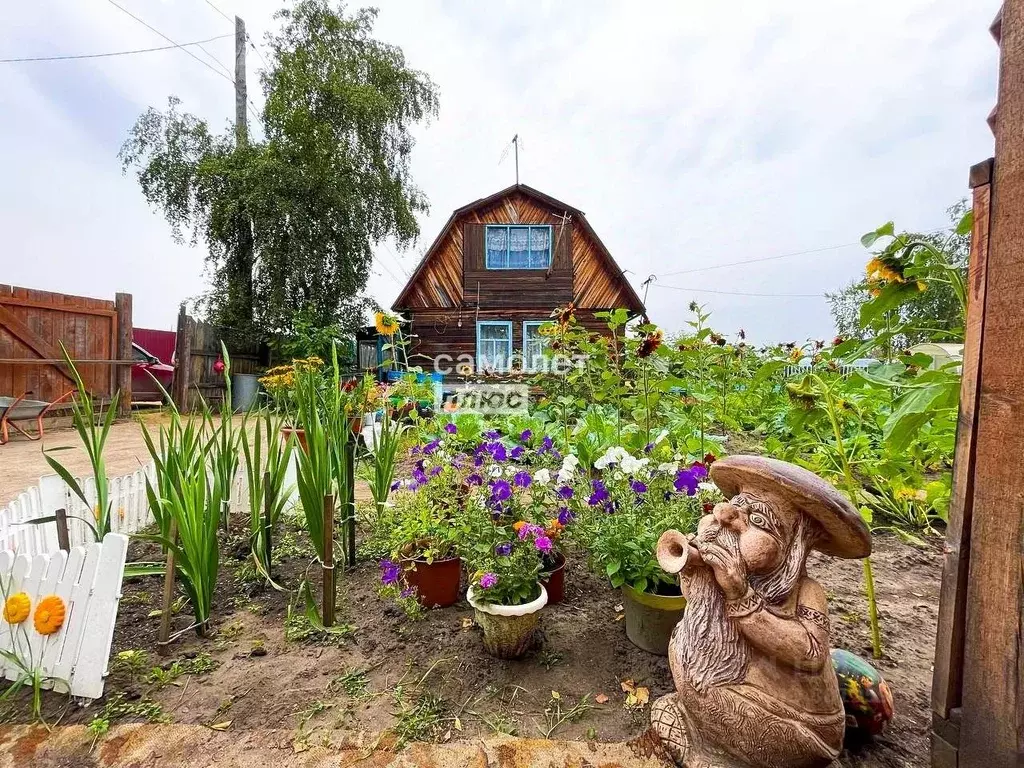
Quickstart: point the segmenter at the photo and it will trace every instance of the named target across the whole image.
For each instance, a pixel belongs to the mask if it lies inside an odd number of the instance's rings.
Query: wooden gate
[[[75,386],[70,371],[63,363],[59,343],[63,343],[82,375],[87,387],[95,398],[108,401],[120,389],[122,393],[122,409],[128,409],[131,399],[131,368],[132,298],[130,294],[117,293],[115,301],[48,292],[0,284],[0,396],[18,397],[29,392],[29,399],[53,401]]]

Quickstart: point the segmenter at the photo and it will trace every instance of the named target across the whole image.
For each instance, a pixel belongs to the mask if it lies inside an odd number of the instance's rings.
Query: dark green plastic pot
[[[667,657],[670,638],[675,626],[683,617],[686,601],[682,596],[666,596],[637,591],[625,584],[621,589],[623,597],[627,638],[636,646],[651,653]]]

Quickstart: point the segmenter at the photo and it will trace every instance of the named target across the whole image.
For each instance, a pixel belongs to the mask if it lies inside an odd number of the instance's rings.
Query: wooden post
[[[987,259],[982,269],[972,263],[971,278],[985,283],[971,285],[972,301],[981,293],[981,306],[970,307],[963,369],[967,396],[972,394],[967,380],[973,366],[977,375],[973,419],[964,417],[970,403],[962,404],[954,476],[958,495],[950,510],[960,516],[946,529],[949,554],[945,563],[933,699],[933,765],[963,768],[1017,768],[1024,764],[1024,479],[1019,460],[1024,451],[1024,226],[1024,98],[1024,0],[1006,0],[991,31],[1000,45],[998,102],[990,120],[995,134],[995,157],[990,181]],[[957,658],[957,631],[962,633],[962,658]],[[948,726],[959,718],[959,732]],[[981,238],[977,220],[975,236]]]
[[[190,387],[191,365],[191,325],[183,302],[179,309],[175,343],[174,364],[175,368],[172,389],[172,398],[178,410],[182,413],[188,413],[188,396]]]
[[[978,375],[982,343],[982,322],[985,313],[991,193],[992,159],[972,167],[969,180],[973,198],[973,223],[968,280],[968,306],[965,328],[961,390],[952,489],[946,536],[932,692],[933,725],[932,752],[937,765],[956,765],[956,752],[958,748],[968,573],[970,560],[970,534],[973,515],[973,488],[976,459],[975,444],[979,379]]]
[[[172,617],[171,605],[173,601],[175,574],[175,558],[173,548],[168,548],[166,559],[165,576],[163,588],[162,601],[161,621],[158,636],[157,648],[160,655],[166,655],[169,651],[170,626]],[[177,542],[177,526],[176,521],[172,519],[169,531],[169,537],[172,542]]]
[[[125,293],[116,293],[115,302],[117,329],[117,346],[114,357],[120,361],[129,361],[133,359],[133,349],[132,345],[133,331],[133,316],[132,295]],[[131,415],[132,387],[131,382],[132,366],[123,362],[116,365],[117,388],[121,394],[118,403],[118,416],[124,416]]]
[[[70,552],[70,541],[66,509],[60,508],[55,511],[55,521],[57,533],[58,545],[59,549],[66,552]]]
[[[334,626],[335,610],[335,586],[333,548],[334,514],[334,496],[329,494],[324,497],[323,517],[324,555],[322,570],[322,618],[325,626],[330,627]]]
[[[267,572],[267,576],[271,578],[272,558],[272,518],[271,509],[272,499],[270,489],[270,481],[271,475],[269,471],[265,471],[263,479],[264,485],[264,509],[263,513],[264,519],[264,533],[265,553],[266,557],[265,566]]]
[[[345,444],[345,453],[346,471],[348,478],[344,513],[347,521],[347,569],[355,568],[356,554],[356,546],[355,527],[356,521],[355,498],[355,458],[357,437],[351,435]]]

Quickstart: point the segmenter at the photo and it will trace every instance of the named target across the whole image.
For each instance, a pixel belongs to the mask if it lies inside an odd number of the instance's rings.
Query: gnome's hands
[[[728,600],[738,600],[746,594],[748,587],[747,569],[740,554],[729,550],[712,542],[703,542],[698,544],[698,549],[704,562],[712,568],[717,582]]]

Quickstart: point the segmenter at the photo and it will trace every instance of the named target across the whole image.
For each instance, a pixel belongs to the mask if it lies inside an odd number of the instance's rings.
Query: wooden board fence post
[[[174,357],[174,374],[172,388],[172,398],[179,412],[188,413],[188,404],[191,370],[191,331],[189,318],[186,312],[186,307],[183,302],[180,306],[177,324]]]
[[[133,335],[133,310],[132,295],[125,293],[116,293],[115,298],[117,333],[117,343],[114,358],[120,361],[129,361],[133,359],[132,339]],[[131,379],[132,369],[131,364],[125,363],[115,364],[117,386],[120,396],[118,402],[118,416],[127,416],[131,413],[132,391]]]
[[[333,548],[334,516],[334,496],[329,494],[324,497],[323,518],[324,554],[322,569],[322,585],[323,597],[322,604],[323,608],[322,615],[324,626],[329,627],[334,626],[335,610],[335,586]]]
[[[161,622],[158,637],[157,647],[159,655],[166,655],[169,651],[170,626],[172,617],[171,605],[173,600],[175,575],[175,558],[173,548],[168,548],[166,560],[166,567],[162,598]],[[172,519],[169,531],[169,538],[171,542],[177,542],[177,526],[176,521]]]
[[[70,540],[66,510],[65,508],[59,508],[54,513],[57,535],[58,545],[59,549],[66,552],[70,552]]]

